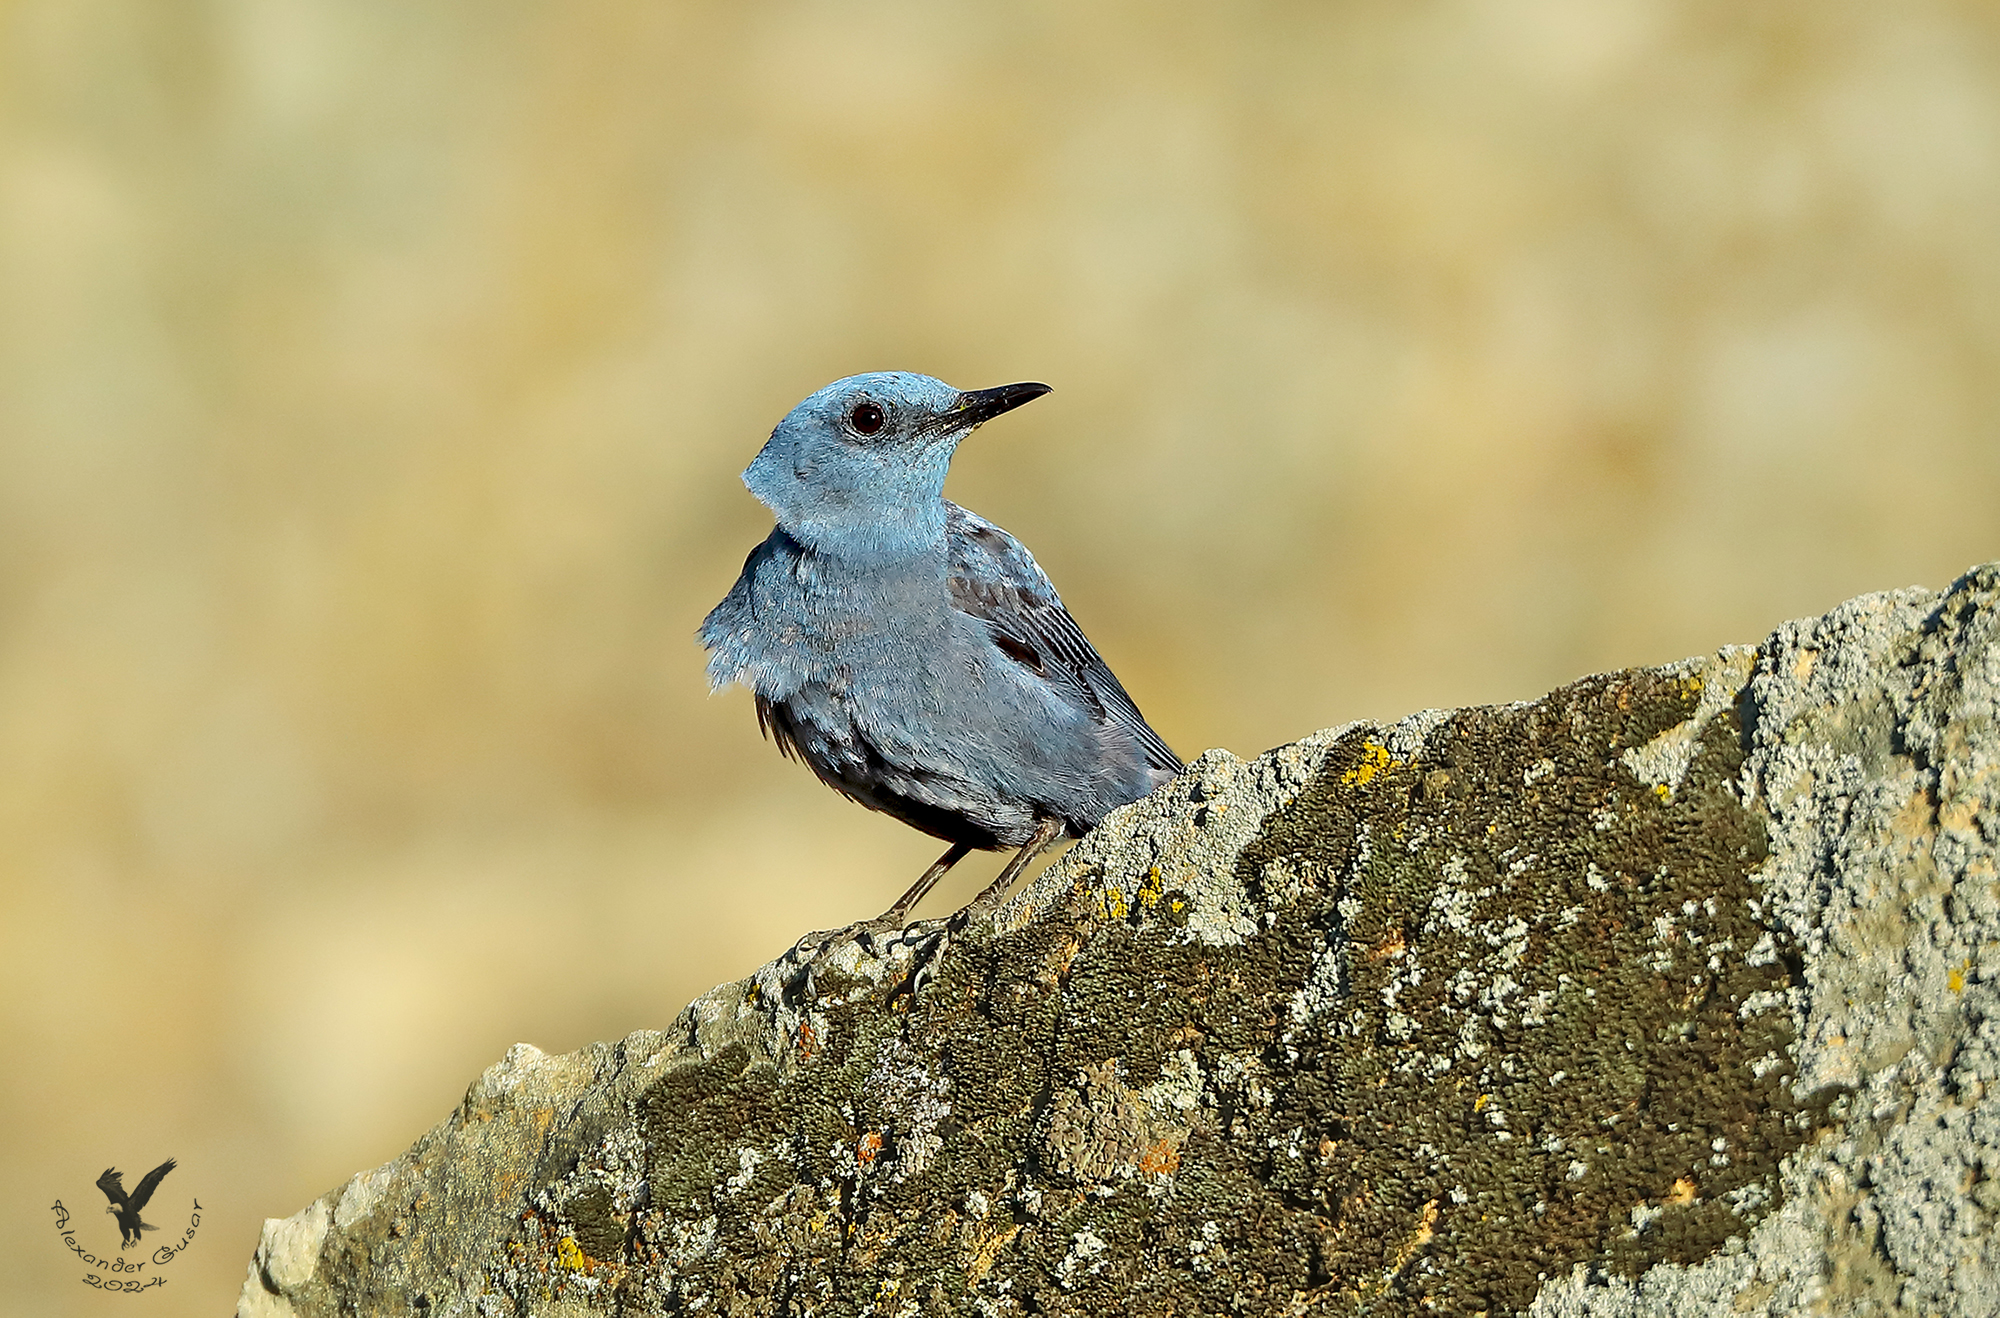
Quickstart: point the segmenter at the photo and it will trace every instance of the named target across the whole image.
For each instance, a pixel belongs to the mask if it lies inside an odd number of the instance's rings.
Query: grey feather
[[[1001,648],[1103,723],[1114,724],[1138,739],[1145,749],[1148,767],[1177,773],[1184,765],[1153,729],[1060,600],[1058,594],[1029,551],[1005,530],[946,500],[949,589],[954,605],[963,613],[986,622]]]

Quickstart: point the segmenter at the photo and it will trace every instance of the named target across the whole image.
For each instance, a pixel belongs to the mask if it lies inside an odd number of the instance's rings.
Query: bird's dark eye
[[[885,418],[883,410],[876,404],[864,401],[853,408],[849,417],[850,423],[856,432],[863,435],[871,435],[876,433],[882,428]]]

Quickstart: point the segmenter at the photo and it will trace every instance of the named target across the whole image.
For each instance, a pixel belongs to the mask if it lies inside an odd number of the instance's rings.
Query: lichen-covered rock
[[[1180,1314],[2000,1313],[2000,1107],[1988,1097],[2000,1068],[2000,565],[1971,572],[1948,592],[1874,595],[1707,660],[1586,679],[1533,702],[1325,731],[1247,763],[1210,751],[1156,796],[1115,814],[991,923],[926,924],[889,938],[814,944],[699,999],[671,1027],[557,1059],[518,1045],[413,1149],[264,1232],[240,1313]]]

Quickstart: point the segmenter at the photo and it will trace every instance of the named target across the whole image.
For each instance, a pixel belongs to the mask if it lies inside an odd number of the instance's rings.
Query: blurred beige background
[[[1948,580],[2000,551],[2000,11],[1989,3],[1650,3],[1645,0],[1188,6],[311,0],[0,0],[0,873],[5,886],[0,1285],[18,1312],[212,1314],[232,1303],[260,1224],[402,1149],[516,1039],[557,1051],[668,1021],[688,998],[820,928],[879,911],[939,845],[837,799],[759,740],[745,695],[708,696],[693,630],[770,523],[735,476],[785,409],[826,380],[864,368],[918,368],[967,387],[1042,378],[1058,390],[966,446],[948,491],[1028,542],[1154,722],[1185,756],[1217,744],[1247,755],[1329,723],[1534,695],[1581,673],[1698,653],[1871,589]],[[170,1238],[197,1196],[205,1222],[163,1292],[113,1299],[85,1289],[51,1226],[57,1197],[110,1242],[94,1176],[114,1161],[131,1181],[169,1153],[181,1161],[148,1214]],[[953,906],[998,868],[970,861],[926,909]]]

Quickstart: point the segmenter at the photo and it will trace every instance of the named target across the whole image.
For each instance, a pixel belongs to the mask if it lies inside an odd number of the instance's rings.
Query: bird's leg
[[[969,853],[971,846],[965,843],[954,843],[889,909],[864,927],[873,930],[899,929],[905,926],[909,913],[951,868]]]
[[[1039,822],[1034,833],[1011,860],[999,876],[960,911],[960,915],[984,908],[994,903],[1007,892],[1029,864],[1063,836],[1066,825],[1061,819],[1047,817]]]
[[[925,871],[923,875],[881,916],[840,929],[816,932],[802,936],[793,946],[792,953],[809,957],[838,939],[899,931],[904,928],[910,911],[937,883],[947,871],[972,850],[969,844],[959,843],[954,845]]]

